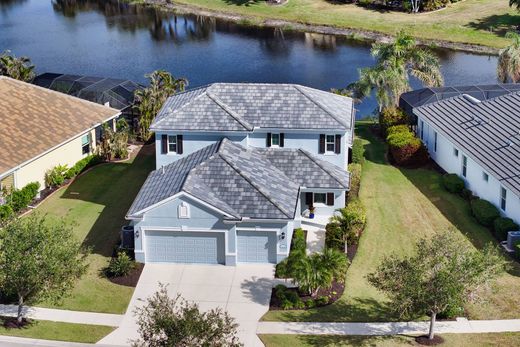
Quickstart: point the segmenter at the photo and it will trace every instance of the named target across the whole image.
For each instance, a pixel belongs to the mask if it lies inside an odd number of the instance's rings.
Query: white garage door
[[[272,232],[241,231],[240,231],[238,231],[237,234],[238,262],[258,263],[276,263],[276,233]]]
[[[224,264],[224,235],[221,233],[203,233],[196,232],[190,233],[163,231],[146,231],[146,262],[194,263],[216,264],[220,263]]]

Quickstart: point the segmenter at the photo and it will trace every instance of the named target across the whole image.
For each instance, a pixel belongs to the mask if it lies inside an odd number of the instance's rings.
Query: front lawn
[[[31,324],[21,329],[8,329],[3,326],[3,324],[0,324],[0,335],[15,336],[19,337],[32,338],[73,342],[91,343],[95,343],[113,331],[115,328],[107,326],[68,323],[39,320],[33,320]]]
[[[313,346],[320,346],[324,347],[329,346],[357,346],[355,347],[364,346],[379,347],[418,346],[413,337],[407,336],[344,336],[322,335],[258,335],[267,347],[298,346],[302,347]],[[520,333],[490,333],[486,334],[446,334],[440,335],[444,338],[445,342],[438,346],[449,347],[456,347],[465,346],[469,347],[486,346],[518,346],[520,343]]]
[[[154,158],[153,153],[148,146],[140,152],[136,158],[127,162],[105,164],[95,167],[90,171],[78,178],[68,187],[63,188],[45,201],[37,210],[52,217],[62,217],[74,224],[74,231],[79,239],[84,240],[84,244],[91,248],[91,254],[88,259],[90,263],[88,273],[81,278],[69,297],[65,298],[59,305],[46,302],[39,304],[39,306],[71,310],[100,312],[121,314],[125,312],[134,288],[114,284],[99,273],[106,266],[119,239],[119,232],[121,227],[125,222],[124,218],[127,211],[149,172],[154,169]]]
[[[441,176],[437,172],[427,169],[406,170],[390,166],[385,158],[386,148],[383,142],[373,135],[366,124],[357,124],[356,134],[364,140],[367,159],[364,164],[360,198],[366,206],[368,223],[361,238],[357,254],[347,273],[345,291],[342,298],[333,304],[322,308],[303,311],[269,311],[262,320],[273,321],[392,321],[399,319],[387,305],[385,297],[367,282],[366,275],[374,271],[384,255],[396,252],[403,254],[408,254],[413,251],[413,246],[419,238],[453,227],[477,247],[493,240],[491,234],[471,217],[468,202],[445,191],[441,185]],[[516,294],[520,285],[519,268],[516,264],[511,274],[506,274],[499,278],[495,285],[484,295],[481,302],[466,307],[469,318],[476,319],[519,318],[520,297]]]

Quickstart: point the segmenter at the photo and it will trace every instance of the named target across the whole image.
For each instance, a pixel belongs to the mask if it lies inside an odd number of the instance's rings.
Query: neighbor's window
[[[172,135],[168,136],[168,152],[171,153],[176,153],[177,151],[177,136],[170,136]]]
[[[420,126],[420,138],[423,139],[424,133],[424,123],[425,122],[421,121]]]
[[[506,209],[506,208],[507,190],[503,187],[501,187],[500,198],[500,206],[503,211],[507,210]]]
[[[315,204],[326,204],[326,193],[313,193],[314,197],[313,200]]]
[[[334,153],[335,151],[335,136],[333,135],[326,135],[326,152],[329,153]]]
[[[275,147],[280,145],[280,134],[276,133],[272,133],[271,136],[271,146]]]
[[[454,156],[458,157],[459,155],[459,150],[457,148],[453,148],[453,152]]]
[[[465,178],[467,175],[467,157],[465,156],[463,156],[462,165],[462,174]]]
[[[434,151],[437,152],[437,139],[438,137],[437,132],[434,132]]]
[[[484,181],[487,182],[488,182],[489,178],[489,176],[486,172],[482,172],[482,176]]]
[[[90,153],[90,134],[86,134],[81,138],[82,146],[82,154],[86,154]]]

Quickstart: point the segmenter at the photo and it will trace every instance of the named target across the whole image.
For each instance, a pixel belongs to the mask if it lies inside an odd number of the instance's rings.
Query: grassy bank
[[[259,335],[266,347],[297,346],[305,347],[309,346],[345,346],[343,347],[352,346],[360,347],[367,346],[387,347],[412,346],[419,346],[415,342],[413,337],[407,336],[376,336],[372,337],[360,336],[346,336],[290,335]],[[440,335],[444,338],[445,342],[438,346],[447,347],[462,347],[501,346],[505,347],[510,346],[518,346],[520,343],[520,333],[495,333],[491,334],[448,334]]]
[[[269,19],[283,20],[314,25],[325,25],[393,35],[400,29],[404,29],[418,38],[428,40],[436,40],[479,45],[497,48],[505,46],[509,41],[503,38],[505,32],[520,24],[520,13],[508,6],[508,1],[502,0],[467,0],[451,5],[445,9],[429,13],[413,14],[373,10],[353,5],[324,0],[289,0],[287,4],[280,6],[271,6],[262,0],[174,0],[175,3],[231,14],[249,17],[250,21],[260,23]]]
[[[356,134],[364,140],[367,159],[364,163],[360,197],[367,209],[367,227],[361,238],[357,254],[347,273],[345,291],[341,299],[329,306],[303,311],[270,311],[262,319],[274,321],[390,321],[399,319],[387,304],[386,298],[367,282],[366,275],[374,271],[384,255],[393,253],[408,254],[413,251],[414,244],[418,239],[449,228],[455,228],[466,241],[479,248],[489,242],[494,242],[490,232],[478,224],[471,215],[468,202],[459,197],[445,191],[441,184],[441,175],[435,171],[427,169],[399,169],[389,164],[385,159],[386,148],[384,143],[369,131],[367,124],[357,124]],[[466,306],[467,315],[473,319],[519,318],[520,297],[515,294],[520,284],[519,269],[518,264],[512,271],[501,276],[489,290],[482,294],[482,301]]]

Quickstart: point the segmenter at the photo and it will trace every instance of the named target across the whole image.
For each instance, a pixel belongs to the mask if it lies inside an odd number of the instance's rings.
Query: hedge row
[[[28,207],[31,202],[35,199],[39,191],[40,185],[38,182],[31,182],[25,186],[21,189],[11,191],[6,197],[6,204],[0,206],[0,221],[4,220],[10,217]]]
[[[408,123],[408,117],[401,109],[393,107],[387,107],[382,110],[379,114],[379,122],[383,135],[387,136],[389,128],[398,125],[404,125]]]
[[[395,125],[397,126],[392,126],[387,129],[387,137],[386,139],[390,149],[390,152],[396,164],[401,165],[405,165],[422,164],[428,159],[427,152],[423,146],[421,141],[415,135],[406,125]]]
[[[46,172],[45,177],[45,183],[47,187],[52,188],[58,187],[62,185],[66,179],[70,179],[76,176],[88,168],[93,166],[103,161],[101,157],[98,155],[93,154],[86,157],[77,162],[73,167],[69,168],[65,165],[58,165],[51,169]]]
[[[363,164],[364,160],[364,150],[363,141],[360,139],[356,138],[353,142],[352,151],[352,163],[361,164]]]

